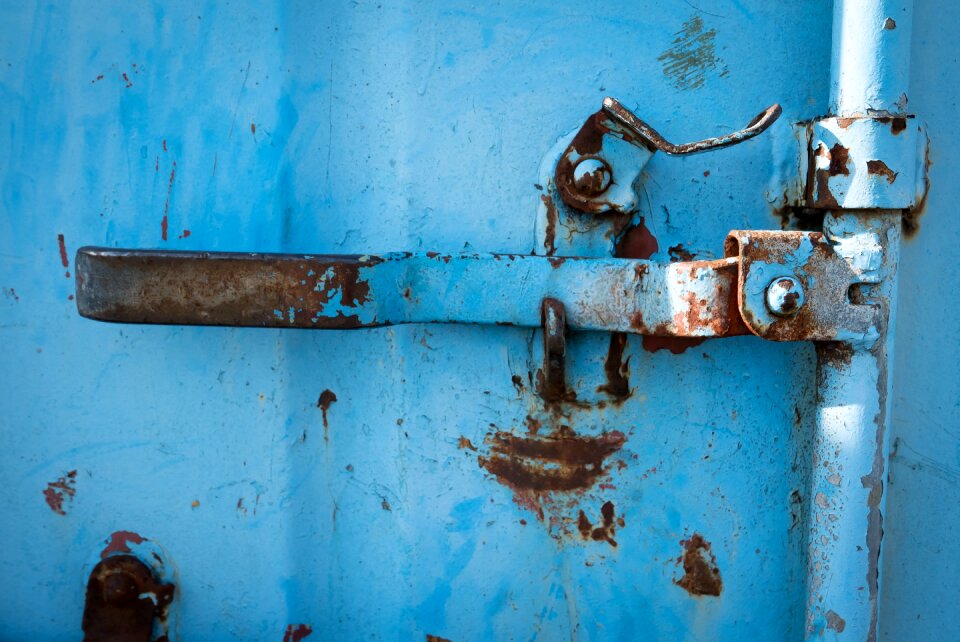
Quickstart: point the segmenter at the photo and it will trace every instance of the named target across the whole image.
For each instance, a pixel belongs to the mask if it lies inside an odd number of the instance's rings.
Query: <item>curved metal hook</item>
[[[612,97],[606,97],[603,102],[603,110],[619,124],[657,149],[671,155],[691,154],[733,145],[753,137],[763,132],[778,119],[782,112],[780,104],[773,104],[754,118],[744,129],[722,136],[679,145],[672,144],[665,139],[654,129]]]

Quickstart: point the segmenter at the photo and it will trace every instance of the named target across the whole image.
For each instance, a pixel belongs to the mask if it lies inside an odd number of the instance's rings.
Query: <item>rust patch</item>
[[[842,633],[844,631],[846,624],[844,619],[832,610],[828,610],[825,615],[827,622],[827,628],[832,629],[838,633]]]
[[[323,256],[190,252],[142,252],[134,250],[112,250],[99,248],[78,253],[78,271],[85,279],[77,284],[80,291],[101,289],[109,294],[102,300],[89,291],[86,295],[88,316],[119,322],[140,323],[189,324],[273,327],[352,328],[362,324],[357,314],[345,315],[343,310],[327,310],[336,300],[343,309],[358,308],[370,299],[369,283],[362,277],[363,269],[383,262],[382,258],[367,256]]]
[[[854,351],[851,343],[841,342],[815,342],[815,346],[818,364],[829,366],[835,369],[843,369],[849,366],[851,363]],[[821,385],[822,381],[817,384]]]
[[[299,642],[305,638],[312,634],[312,626],[305,624],[299,624],[295,625],[291,624],[286,627],[283,639],[283,642]]]
[[[726,76],[728,72],[727,68],[716,54],[715,47],[716,30],[712,29],[705,29],[702,17],[697,14],[682,24],[681,30],[675,34],[671,46],[658,57],[663,66],[663,74],[674,87],[681,90],[697,89],[703,86],[708,72],[717,72],[720,77]]]
[[[610,343],[604,367],[607,383],[598,387],[598,392],[605,392],[618,401],[623,401],[631,395],[631,390],[629,384],[629,355],[624,360],[624,354],[627,343],[627,334],[618,332],[610,334]]]
[[[817,207],[830,209],[840,207],[830,190],[829,183],[830,177],[840,175],[849,175],[848,165],[849,161],[849,150],[839,143],[835,143],[833,147],[828,150],[824,144],[820,143],[813,155],[829,159],[829,165],[825,168],[815,168],[814,158],[810,159],[809,171],[815,172],[816,192],[816,199],[813,205]],[[813,184],[808,179],[808,189]],[[812,199],[812,193],[807,197]]]
[[[847,167],[849,160],[849,150],[839,143],[835,143],[829,152],[828,157],[830,161],[828,172],[830,176],[845,175],[849,175],[849,171]]]
[[[552,256],[556,251],[555,241],[556,233],[556,228],[558,221],[558,210],[551,197],[547,195],[541,195],[541,199],[546,208],[546,225],[544,243],[544,248],[548,256]]]
[[[599,541],[608,541],[614,547],[616,529],[624,527],[624,519],[614,514],[613,504],[601,509],[598,524],[589,524],[589,530],[583,535],[583,523],[590,523],[581,506],[607,504],[597,493],[617,487],[606,478],[626,467],[626,461],[616,455],[626,441],[626,436],[617,430],[590,436],[578,435],[565,424],[545,435],[540,420],[528,415],[525,432],[518,434],[491,427],[478,456],[478,464],[513,493],[513,501],[521,508],[531,512],[546,529],[548,535],[558,541],[580,542],[593,539],[594,530]]]
[[[451,640],[442,637],[429,634],[426,634],[426,642],[451,642]]]
[[[682,243],[674,246],[669,247],[668,252],[671,262],[687,261],[691,261],[696,258],[694,253],[686,249]]]
[[[894,19],[887,17],[884,21],[883,28],[886,30],[892,30],[896,28],[896,23]]]
[[[64,501],[71,502],[75,494],[75,483],[77,475],[77,470],[71,470],[62,477],[59,477],[56,481],[48,483],[47,488],[43,490],[43,495],[47,504],[54,513],[61,515],[66,515],[64,508]]]
[[[602,150],[603,136],[611,130],[605,125],[608,117],[604,111],[600,110],[589,117],[585,124],[577,133],[571,143],[570,147],[580,156],[587,156],[599,154]],[[572,170],[570,174],[572,178]]]
[[[113,554],[122,553],[130,553],[132,552],[128,545],[131,544],[137,545],[147,540],[135,532],[127,531],[117,531],[112,533],[106,546],[101,553],[101,559],[105,559]]]
[[[472,444],[471,440],[464,436],[460,436],[458,443],[458,448],[470,450],[476,452],[477,448]]]
[[[890,124],[891,134],[898,135],[906,129],[907,123],[907,119],[902,117],[890,117]]]
[[[888,184],[892,184],[896,179],[898,173],[893,171],[881,160],[868,160],[867,165],[868,173],[872,175],[877,175],[886,178]]]
[[[530,415],[527,415],[525,419],[525,426],[527,427],[528,433],[532,435],[536,435],[542,426],[542,422]]]
[[[522,394],[524,392],[525,388],[522,377],[518,375],[513,375],[511,378],[512,384],[517,391],[518,394]]]
[[[856,118],[848,117],[838,117],[836,120],[839,127],[843,129],[847,128],[856,121]]]
[[[642,217],[637,224],[626,229],[616,242],[614,256],[619,258],[642,259],[649,259],[660,249],[657,240],[645,225],[645,221]],[[666,349],[675,354],[679,354],[692,347],[701,344],[705,339],[643,335],[642,340],[642,347],[649,352]],[[642,315],[637,311],[630,320],[633,328],[640,329],[645,327]],[[684,251],[681,244],[670,248],[671,256],[675,250]],[[647,266],[638,266],[639,269]]]
[[[325,442],[328,441],[328,430],[329,426],[328,421],[328,411],[331,405],[338,400],[336,394],[329,389],[325,389],[318,398],[317,407],[321,409],[324,429],[324,438]]]
[[[604,465],[604,460],[622,447],[627,439],[622,432],[613,431],[594,437],[577,436],[568,426],[562,426],[548,436],[519,437],[509,432],[501,431],[489,434],[485,442],[490,448],[488,456],[478,456],[479,465],[496,476],[498,480],[521,492],[537,493],[544,492],[559,492],[588,489],[593,486],[598,478],[608,472]]]
[[[693,596],[719,596],[722,590],[722,581],[715,557],[711,551],[711,545],[698,532],[688,539],[680,542],[684,549],[684,553],[677,560],[678,565],[683,564],[684,576],[674,582]]]
[[[614,504],[608,500],[601,506],[601,522],[595,528],[582,509],[579,512],[577,526],[580,535],[583,540],[604,541],[608,543],[613,547],[617,547],[618,545],[614,538],[617,526],[621,527],[625,525],[623,517],[616,518]]]
[[[643,217],[637,224],[629,227],[616,241],[614,256],[619,258],[642,259],[648,259],[658,251],[659,247],[656,239],[646,226]]]

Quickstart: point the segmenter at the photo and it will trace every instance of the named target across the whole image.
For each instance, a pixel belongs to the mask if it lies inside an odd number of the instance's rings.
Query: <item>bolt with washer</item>
[[[573,175],[575,187],[578,193],[588,198],[599,196],[607,190],[612,182],[612,172],[608,164],[599,158],[587,157],[580,160],[574,168]]]
[[[805,302],[805,297],[803,287],[796,278],[789,276],[783,276],[775,279],[767,286],[765,296],[766,306],[772,314],[781,317],[791,317],[797,314]]]

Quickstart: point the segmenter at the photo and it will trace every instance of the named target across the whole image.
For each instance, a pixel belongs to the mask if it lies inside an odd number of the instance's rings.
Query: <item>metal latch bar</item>
[[[664,264],[649,261],[609,258],[569,258],[498,254],[395,254],[352,256],[291,255],[123,250],[86,247],[77,252],[77,306],[82,316],[105,321],[137,323],[343,329],[411,323],[467,323],[541,327],[541,301],[550,297],[564,304],[568,329],[625,332],[657,336],[714,337],[747,334],[736,305],[737,258]]]

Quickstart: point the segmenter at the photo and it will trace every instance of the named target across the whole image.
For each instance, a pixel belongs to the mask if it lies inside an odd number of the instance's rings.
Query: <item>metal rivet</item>
[[[609,187],[612,181],[612,172],[608,164],[598,158],[588,157],[580,160],[575,167],[573,173],[574,181],[577,192],[586,197],[594,197],[603,194]]]
[[[775,279],[767,286],[765,300],[767,307],[772,314],[781,317],[793,317],[805,303],[804,289],[796,278],[788,276],[783,276]]]

